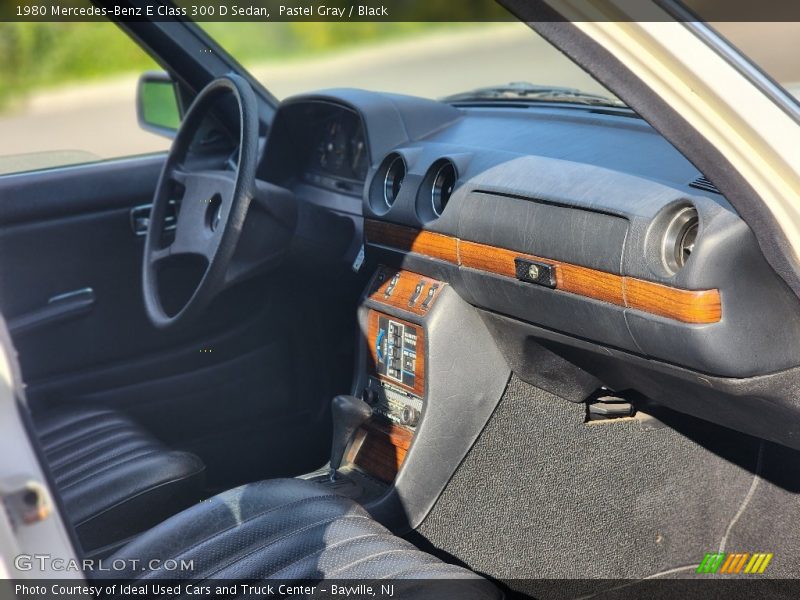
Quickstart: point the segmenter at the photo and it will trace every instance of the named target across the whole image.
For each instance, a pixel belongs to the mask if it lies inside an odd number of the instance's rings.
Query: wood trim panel
[[[696,291],[676,289],[665,285],[629,277],[623,277],[623,289],[628,307],[684,322],[698,324],[720,322],[722,315],[722,308],[720,295],[718,290],[702,290]]]
[[[372,420],[362,427],[359,435],[363,436],[353,463],[369,474],[389,484],[393,481],[402,465],[413,438],[413,432],[396,424]]]
[[[614,274],[552,259],[531,255],[493,246],[450,237],[456,243],[456,254],[454,264],[516,279],[515,258],[523,258],[555,266],[556,288],[563,291],[691,324],[703,324],[720,322],[722,314],[721,298],[718,289],[702,290],[686,290],[631,277]],[[407,236],[411,235],[404,231],[392,237],[384,238],[379,236],[380,231],[408,230],[409,228],[381,222],[384,227],[372,230],[378,243],[403,250],[403,247],[393,245],[393,240],[399,235]],[[447,237],[440,234],[429,234],[441,237]],[[425,253],[416,248],[414,252]]]
[[[545,263],[555,266],[556,282],[557,289],[619,305],[624,307],[624,300],[621,276],[571,264],[477,243],[459,240],[460,264],[465,267],[481,270],[516,279],[515,258],[522,258]]]
[[[385,315],[375,310],[370,310],[368,314],[367,333],[368,363],[368,371],[380,379],[412,392],[419,397],[424,397],[425,393],[425,333],[422,325],[409,322],[389,315]],[[382,315],[395,321],[415,328],[417,332],[414,387],[401,383],[396,380],[377,373],[378,360],[375,345],[379,329],[379,319]]]
[[[380,267],[376,273],[370,286],[371,292],[368,296],[370,300],[419,315],[425,315],[433,306],[446,283],[408,271],[403,271],[386,267]],[[391,295],[387,297],[385,293],[395,275],[399,275]],[[422,282],[421,291],[416,301],[411,306],[409,303],[418,286]],[[433,295],[427,305],[423,305],[432,286],[439,286],[434,290]]]
[[[367,219],[365,223],[365,236],[368,243],[381,245],[407,252],[417,253],[456,264],[458,263],[458,256],[457,239],[453,237],[436,233],[419,230],[413,228]]]

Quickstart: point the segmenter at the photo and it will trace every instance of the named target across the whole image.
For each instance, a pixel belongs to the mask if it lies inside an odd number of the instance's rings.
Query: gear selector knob
[[[364,401],[353,396],[345,395],[340,395],[333,398],[331,407],[333,427],[330,463],[330,478],[333,482],[336,478],[337,471],[340,466],[348,443],[355,432],[362,424],[372,416],[372,408]]]

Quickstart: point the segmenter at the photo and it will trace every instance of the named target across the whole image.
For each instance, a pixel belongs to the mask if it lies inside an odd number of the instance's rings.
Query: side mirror
[[[180,124],[182,112],[176,84],[167,73],[154,71],[145,73],[140,76],[137,88],[137,118],[141,128],[166,137],[173,138]]]

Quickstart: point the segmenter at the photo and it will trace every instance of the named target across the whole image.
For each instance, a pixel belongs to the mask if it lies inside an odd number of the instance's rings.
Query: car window
[[[311,22],[198,22],[200,26],[279,99],[313,90],[337,87],[353,87],[433,98],[440,98],[480,88],[526,83],[550,87],[567,87],[608,97],[613,95],[525,24],[517,22],[496,23],[378,22],[363,23]]]
[[[109,22],[42,23],[32,22],[0,22],[0,174],[55,167],[160,151],[168,149],[169,139],[143,130],[137,124],[136,103],[137,76],[143,71],[157,69],[158,65],[117,26]]]

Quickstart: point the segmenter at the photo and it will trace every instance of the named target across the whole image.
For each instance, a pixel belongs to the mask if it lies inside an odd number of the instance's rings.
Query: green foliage
[[[112,23],[38,23],[4,22],[0,24],[0,107],[25,94],[37,89],[74,81],[157,68],[156,63]]]
[[[67,23],[35,22],[2,22],[0,26],[0,110],[26,95],[43,88],[97,78],[157,69],[156,63],[112,23],[83,22]],[[434,28],[453,27],[452,23],[418,22],[365,22],[361,23],[319,22],[265,22],[229,23],[201,23],[202,27],[239,61],[245,64],[314,54],[366,43],[374,43]]]
[[[199,23],[221,46],[242,63],[248,64],[284,58],[310,55],[359,45],[372,44],[436,28],[454,27],[453,23],[411,22],[271,22],[215,23]]]

